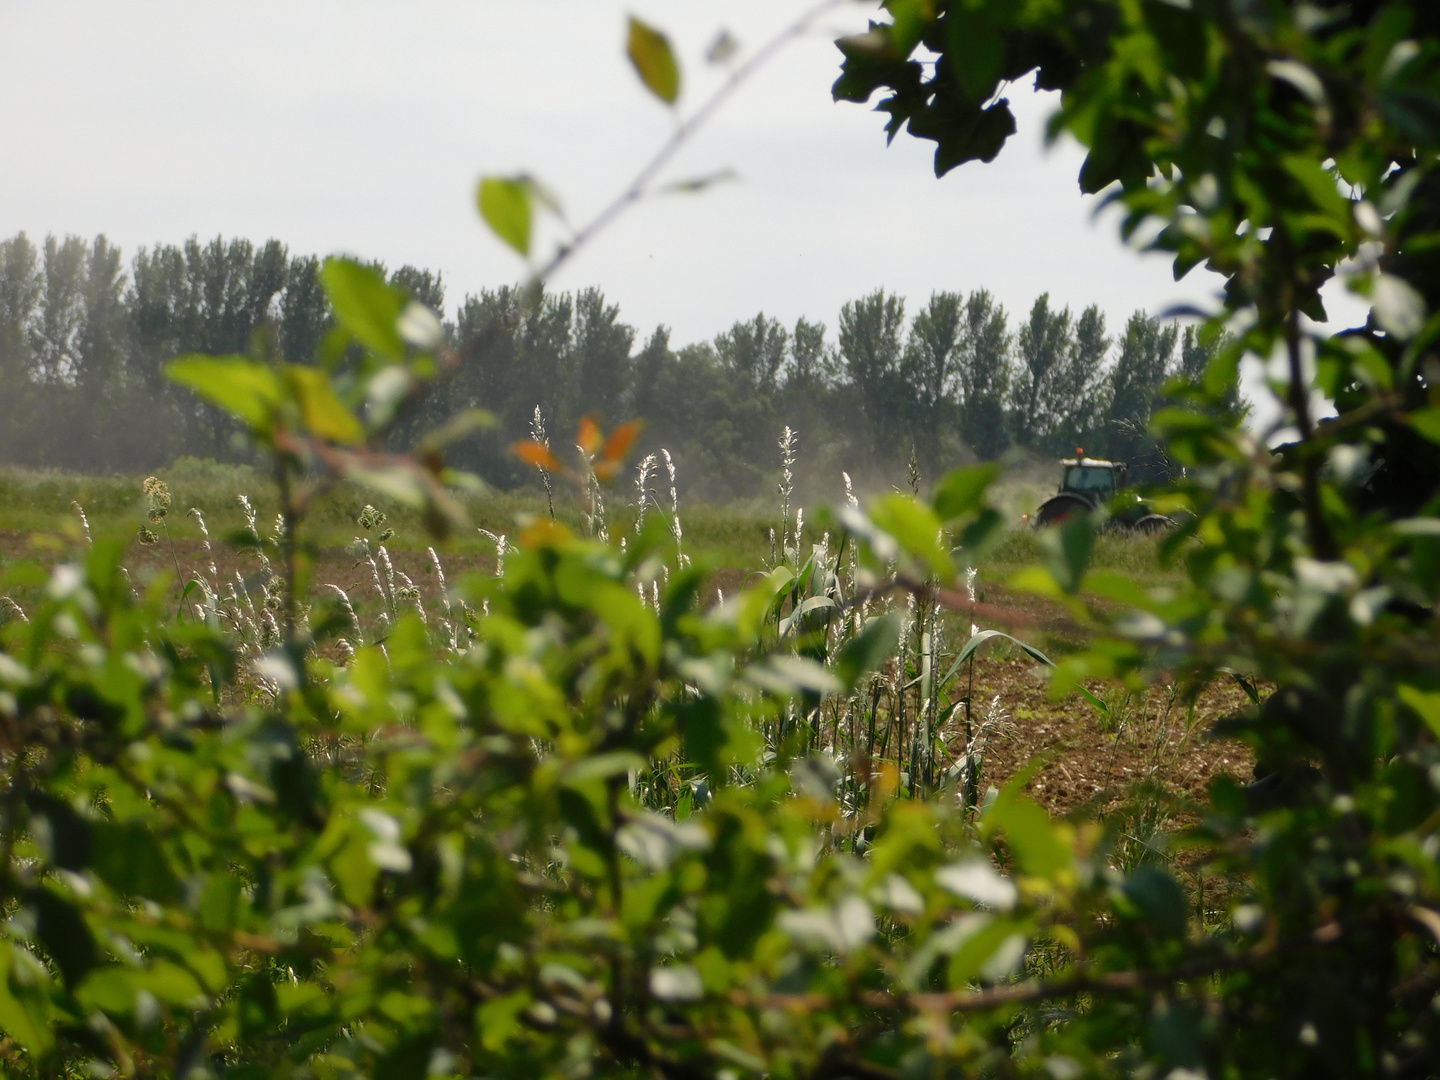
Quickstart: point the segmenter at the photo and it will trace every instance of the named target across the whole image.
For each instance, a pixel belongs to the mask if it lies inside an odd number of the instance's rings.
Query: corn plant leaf
[[[240,419],[256,434],[269,432],[273,426],[275,413],[285,394],[277,373],[267,366],[241,356],[226,356],[220,357],[189,355],[170,362],[165,369],[168,378],[195,391],[199,396]]]
[[[961,650],[938,685],[943,686],[955,676],[966,661],[970,660],[982,645],[997,638],[1003,638],[1012,642],[1023,650],[1027,655],[1053,669],[1058,666],[1046,654],[1036,647],[999,630],[982,630],[975,633]],[[1077,684],[1074,688],[1102,713],[1108,714],[1109,708],[1101,699],[1085,688]]]
[[[629,21],[627,54],[645,86],[656,96],[668,104],[675,104],[680,88],[680,71],[667,36],[632,16]]]
[[[405,341],[400,332],[399,323],[409,301],[404,293],[391,287],[376,270],[349,259],[333,257],[326,260],[321,270],[321,277],[336,317],[341,326],[367,349],[381,358],[396,359],[404,355]]]
[[[477,205],[483,220],[500,239],[522,256],[528,257],[531,249],[533,222],[533,193],[530,185],[522,178],[485,177],[481,180],[477,192]]]

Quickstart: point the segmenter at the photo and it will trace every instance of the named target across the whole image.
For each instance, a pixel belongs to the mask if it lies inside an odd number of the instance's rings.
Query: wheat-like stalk
[[[636,486],[638,495],[636,529],[637,536],[642,531],[647,506],[651,497],[649,484],[651,476],[658,462],[654,453],[646,455],[638,464]]]
[[[676,561],[677,569],[682,569],[690,564],[689,557],[683,553],[683,530],[678,509],[678,492],[676,484],[676,469],[674,461],[668,449],[662,448],[661,452],[668,475],[670,504],[670,528],[676,547]]]
[[[347,592],[339,586],[334,584],[328,584],[323,587],[330,589],[340,597],[341,604],[354,631],[355,644],[363,647],[364,641],[362,626],[358,615]]]
[[[452,617],[453,613],[452,605],[448,593],[448,587],[442,564],[433,546],[428,546],[427,551],[427,556],[436,576],[439,589],[440,600],[443,612],[447,618]]]
[[[11,597],[7,595],[0,595],[0,603],[10,610],[14,612],[22,622],[29,623],[29,619],[22,607]]]
[[[72,501],[71,506],[78,514],[87,546],[93,547],[93,541],[91,533],[89,521],[83,506],[77,501]]]
[[[965,581],[966,591],[968,600],[972,606],[977,602],[976,580],[978,575],[978,569],[974,566],[966,568]],[[979,626],[973,623],[970,626],[970,633],[972,637],[979,632]]]
[[[506,534],[497,534],[480,527],[478,531],[495,545],[497,550],[497,559],[495,577],[504,577],[504,562],[507,554],[510,549]]]
[[[797,434],[787,425],[783,430],[778,442],[781,453],[782,474],[778,489],[781,501],[781,527],[780,546],[781,550],[788,546],[788,537],[784,530],[788,529],[791,499],[793,491],[793,468],[796,458]],[[799,543],[797,538],[796,545],[798,550]]]
[[[543,415],[539,405],[536,404],[531,421],[531,434],[534,441],[549,449],[550,445],[544,422]],[[546,494],[549,517],[553,521],[555,517],[553,498],[553,486],[549,471],[543,467],[539,467]]]
[[[979,804],[979,789],[985,760],[992,742],[1001,739],[1014,739],[1017,733],[997,694],[991,700],[983,717],[966,743],[954,765],[948,770],[946,780],[960,780],[958,795],[962,810],[969,811]]]
[[[247,496],[240,493],[237,498],[246,522],[246,527],[254,542],[254,550],[263,571],[271,578],[275,575],[269,559],[265,552],[264,543],[257,526],[257,512]]]
[[[377,550],[380,561],[384,567],[387,587],[391,597],[395,597],[397,586],[395,570],[387,549],[382,543]]]

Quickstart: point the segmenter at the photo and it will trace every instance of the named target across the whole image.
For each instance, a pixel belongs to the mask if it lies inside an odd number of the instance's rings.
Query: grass
[[[1128,532],[1116,531],[1097,535],[1090,564],[1095,569],[1120,570],[1146,583],[1177,579],[1177,570],[1161,565],[1158,545],[1153,537]],[[1031,529],[1017,529],[1009,534],[990,554],[982,575],[995,577],[1022,567],[1043,562],[1045,555],[1043,534]]]
[[[0,471],[0,532],[38,536],[43,549],[64,538],[80,540],[82,526],[72,504],[83,506],[93,538],[132,540],[145,520],[146,501],[141,491],[141,477],[83,475],[3,467]],[[247,465],[231,465],[183,457],[155,474],[169,485],[173,501],[168,523],[175,540],[199,539],[199,526],[185,515],[191,506],[202,510],[213,537],[230,536],[245,527],[237,497],[247,495],[257,509],[262,532],[272,524],[278,503],[271,479]],[[769,554],[769,530],[777,520],[758,499],[723,506],[679,504],[686,548],[704,552],[722,567],[749,568],[760,565]],[[374,503],[387,514],[387,526],[395,531],[387,546],[396,551],[423,551],[432,543],[417,513],[393,504],[356,484],[341,482],[315,504],[306,522],[307,535],[323,548],[345,547],[359,531],[355,521],[366,503]],[[512,535],[523,522],[547,514],[545,496],[539,491],[521,491],[460,497],[476,531],[452,537],[441,550],[462,555],[492,555],[495,546],[477,530]],[[606,511],[612,537],[634,528],[635,506],[621,504],[629,492],[613,491]],[[556,520],[583,532],[582,505],[577,499],[556,499]]]

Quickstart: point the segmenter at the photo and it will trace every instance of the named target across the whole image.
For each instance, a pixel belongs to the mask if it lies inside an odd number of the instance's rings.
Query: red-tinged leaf
[[[623,461],[644,427],[644,422],[640,420],[635,420],[618,426],[606,442],[601,455],[605,460],[618,462]]]
[[[602,432],[597,422],[592,417],[586,416],[580,422],[577,437],[577,443],[587,455],[593,456],[602,444]]]
[[[593,467],[596,477],[602,482],[609,483],[617,474],[621,465],[620,461],[603,459],[594,463]]]
[[[535,441],[521,441],[512,445],[512,452],[528,464],[553,473],[564,473],[564,467],[547,446]]]

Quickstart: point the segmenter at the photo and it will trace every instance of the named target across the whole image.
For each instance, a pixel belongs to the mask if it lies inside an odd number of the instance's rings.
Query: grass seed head
[[[372,505],[367,503],[362,509],[357,518],[357,522],[364,530],[377,529],[385,524],[387,517],[384,513],[379,511]]]
[[[77,501],[72,501],[71,506],[75,510],[79,517],[84,535],[86,540],[87,546],[94,546],[87,515],[82,505]]]
[[[171,504],[171,495],[167,484],[153,475],[146,478],[142,484],[142,492],[149,502],[152,509],[167,511]]]

